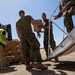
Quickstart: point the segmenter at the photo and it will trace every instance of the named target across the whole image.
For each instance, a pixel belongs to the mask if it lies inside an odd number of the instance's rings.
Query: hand
[[[67,10],[66,6],[62,8],[62,11],[63,13],[67,11]]]
[[[54,16],[54,20],[57,20],[59,18],[56,16]]]
[[[39,37],[41,37],[40,32],[37,32],[37,37],[41,38]]]

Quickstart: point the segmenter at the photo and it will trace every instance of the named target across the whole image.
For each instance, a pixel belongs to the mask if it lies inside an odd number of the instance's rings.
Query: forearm
[[[21,40],[21,34],[19,33],[17,33],[20,40]]]
[[[44,29],[49,29],[49,26],[45,26]],[[51,29],[52,29],[51,25],[50,28]]]
[[[59,18],[64,14],[60,11],[57,16]]]
[[[57,16],[59,18],[63,15],[62,10],[62,5],[59,5],[59,10],[60,10]]]
[[[16,27],[17,34],[19,39],[21,40],[21,33],[19,29],[17,28]]]
[[[50,27],[48,26],[43,26],[44,29],[48,29]]]

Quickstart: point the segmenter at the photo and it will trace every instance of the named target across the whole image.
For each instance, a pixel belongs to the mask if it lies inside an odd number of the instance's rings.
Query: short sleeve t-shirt
[[[29,15],[25,16],[19,19],[16,23],[16,27],[18,27],[22,34],[23,33],[28,32],[32,32],[31,24],[31,20],[35,20]]]
[[[44,21],[45,25],[43,26],[49,26],[49,19],[45,19]],[[52,29],[52,24],[50,24],[50,28]],[[52,23],[51,20],[50,23]],[[47,30],[48,30],[48,29],[47,28]]]
[[[49,26],[49,19],[45,19],[44,21],[45,25],[44,23],[45,28],[47,26]],[[44,34],[48,35],[49,29],[48,27],[48,29],[44,29],[45,33],[44,31]],[[52,24],[50,24],[50,28],[52,31]],[[52,23],[51,20],[50,23]]]

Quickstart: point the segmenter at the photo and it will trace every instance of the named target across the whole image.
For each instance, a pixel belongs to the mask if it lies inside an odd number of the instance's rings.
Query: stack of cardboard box
[[[4,53],[7,65],[8,64],[13,63],[13,62],[17,62],[21,60],[21,55],[20,46],[20,42],[15,40],[15,42],[13,39],[12,41],[8,41],[6,47],[5,45]]]

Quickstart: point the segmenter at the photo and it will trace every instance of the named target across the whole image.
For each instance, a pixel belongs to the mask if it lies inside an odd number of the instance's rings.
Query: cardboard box
[[[17,54],[16,56],[15,54],[15,57],[13,61],[14,62],[22,61],[21,60],[21,54]]]
[[[21,53],[21,51],[19,50],[12,50],[12,55],[22,54]]]
[[[39,30],[40,32],[41,30],[41,29],[43,26],[42,20],[35,20],[35,24],[36,24]],[[37,32],[37,31],[34,26],[34,31]]]
[[[4,50],[4,56],[10,56],[12,53],[12,51],[8,50],[6,50],[8,51]]]
[[[16,56],[12,55],[10,56],[5,56],[6,64],[8,64],[12,63],[15,57]]]

